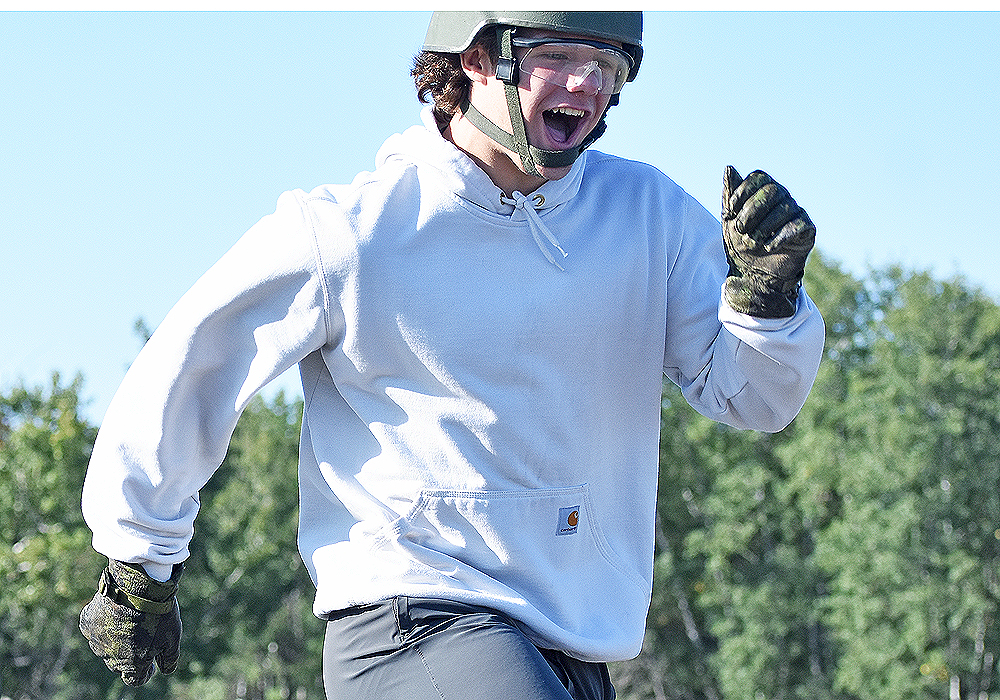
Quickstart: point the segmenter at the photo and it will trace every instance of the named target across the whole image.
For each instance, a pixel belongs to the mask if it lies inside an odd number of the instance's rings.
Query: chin
[[[557,168],[537,166],[536,163],[537,170],[542,177],[547,180],[559,180],[566,176],[571,171],[572,166],[561,167]]]

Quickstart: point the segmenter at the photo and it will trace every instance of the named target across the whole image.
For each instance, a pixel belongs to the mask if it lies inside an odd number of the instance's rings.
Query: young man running
[[[814,238],[813,224],[784,188],[759,171],[743,179],[730,167],[724,172],[723,226],[657,169],[588,149],[642,58],[640,13],[548,12],[436,12],[413,70],[420,99],[431,101],[421,124],[386,140],[374,170],[346,184],[288,193],[179,301],[136,359],[109,409],[96,444],[83,496],[95,548],[110,558],[97,595],[82,613],[81,628],[98,654],[131,685],[176,667],[181,630],[175,594],[199,505],[198,492],[221,462],[240,412],[266,382],[298,363],[305,401],[300,452],[300,552],[316,585],[315,613],[328,621],[323,671],[329,698],[413,699],[424,698],[613,699],[606,662],[633,657],[640,649],[651,591],[661,377],[678,383],[690,405],[713,419],[745,429],[781,431],[802,407],[818,368],[823,346],[823,321],[799,282]]]

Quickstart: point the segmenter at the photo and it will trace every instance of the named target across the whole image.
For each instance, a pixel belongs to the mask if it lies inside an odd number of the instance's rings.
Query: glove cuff
[[[183,570],[183,564],[175,565],[170,579],[165,582],[156,581],[145,572],[141,566],[109,559],[109,564],[102,574],[99,585],[99,592],[119,604],[141,612],[157,614],[166,614],[173,610],[178,583]]]
[[[800,283],[782,285],[781,289],[770,288],[751,278],[731,276],[724,281],[723,295],[727,304],[735,311],[759,318],[788,318],[796,313]]]

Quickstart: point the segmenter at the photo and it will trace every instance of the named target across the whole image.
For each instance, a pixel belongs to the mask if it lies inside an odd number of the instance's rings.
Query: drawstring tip
[[[565,272],[565,268],[557,261],[553,260],[553,264],[561,271]],[[559,250],[561,252],[564,259],[568,257],[568,253],[563,250],[560,247]]]
[[[568,253],[560,246],[558,241],[552,233],[541,220],[538,214],[531,205],[527,197],[519,192],[514,192],[512,200],[501,196],[501,202],[513,204],[516,210],[521,210],[526,216],[531,233],[538,247],[548,261],[562,271],[566,271],[557,261],[544,242],[542,237],[565,258],[568,257]],[[545,201],[543,196],[540,201]]]

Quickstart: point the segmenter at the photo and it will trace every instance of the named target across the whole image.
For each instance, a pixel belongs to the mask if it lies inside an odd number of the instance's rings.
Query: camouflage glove
[[[124,683],[131,686],[143,685],[152,677],[154,660],[162,673],[170,675],[177,667],[181,629],[179,608],[175,596],[183,566],[175,565],[170,579],[166,582],[160,582],[148,576],[139,565],[109,560],[109,564],[101,576],[97,593],[81,613],[80,628],[95,654],[104,660],[109,669],[120,673]]]
[[[722,214],[724,244],[730,268],[724,287],[724,299],[734,310],[761,318],[780,318],[795,315],[798,293],[807,257],[814,244],[815,228],[807,213],[795,202],[786,189],[762,171],[753,171],[744,181],[733,166],[727,166],[724,175]]]

